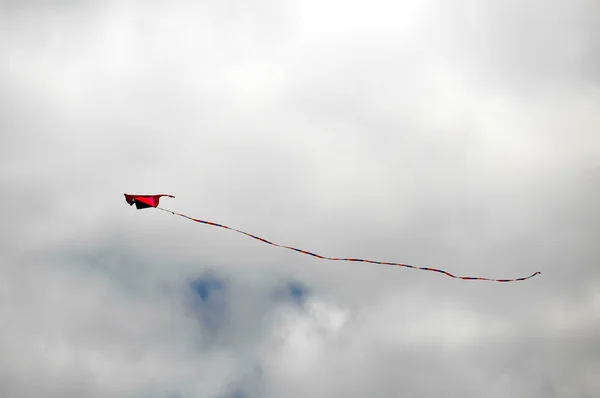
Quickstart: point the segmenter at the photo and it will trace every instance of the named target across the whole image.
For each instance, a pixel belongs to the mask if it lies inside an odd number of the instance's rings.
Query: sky
[[[143,1],[0,1],[0,220],[0,395],[10,397],[157,397],[172,398],[379,397],[588,398],[600,396],[600,208],[600,3],[594,0],[435,0],[415,1],[295,0]],[[161,200],[163,207],[332,257],[355,257],[441,268],[454,274],[503,279],[542,273],[526,281],[507,284],[453,279],[431,272],[358,263],[330,262],[270,246],[236,233],[196,223],[153,209],[136,210],[125,203],[123,193],[175,195]]]

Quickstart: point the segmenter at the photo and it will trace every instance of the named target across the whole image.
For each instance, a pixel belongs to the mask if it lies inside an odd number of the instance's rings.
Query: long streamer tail
[[[457,276],[443,270],[439,269],[424,267],[419,267],[401,263],[377,261],[357,258],[340,258],[324,256],[304,250],[271,242],[265,239],[240,230],[216,223],[198,219],[191,217],[159,207],[155,207],[158,209],[190,220],[196,222],[229,230],[240,233],[268,244],[271,245],[295,251],[321,259],[335,261],[363,262],[367,263],[405,267],[420,270],[437,272],[452,278],[467,280],[475,280],[499,282],[513,282],[526,280],[542,273],[540,272],[536,272],[529,276],[513,279],[495,279],[479,277],[465,276]]]

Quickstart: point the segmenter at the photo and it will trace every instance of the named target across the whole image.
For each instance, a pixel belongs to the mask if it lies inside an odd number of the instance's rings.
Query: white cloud
[[[275,1],[131,2],[96,4],[60,2],[2,3],[0,23],[0,180],[4,189],[0,251],[0,383],[12,396],[215,396],[239,387],[250,396],[434,396],[597,396],[598,386],[591,377],[598,368],[592,347],[597,346],[598,225],[596,200],[599,144],[596,3],[460,1],[450,7],[441,2]],[[511,278],[543,271],[531,281],[504,285],[457,281],[437,274],[356,263],[327,262],[265,245],[243,236],[149,210],[137,211],[126,205],[121,194],[159,191],[177,195],[163,206],[326,255],[371,258],[447,269],[455,274]],[[186,284],[210,267],[228,278],[228,331],[210,341],[186,305]],[[303,311],[270,302],[269,294],[278,280],[299,279],[313,290]]]

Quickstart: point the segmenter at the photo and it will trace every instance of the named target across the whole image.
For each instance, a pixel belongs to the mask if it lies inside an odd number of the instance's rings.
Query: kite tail
[[[532,278],[542,272],[535,272],[530,276],[513,279],[495,279],[479,277],[465,276],[457,276],[443,270],[434,268],[412,266],[412,265],[400,263],[378,261],[355,258],[343,258],[329,257],[321,255],[304,250],[271,242],[265,239],[240,230],[216,223],[198,219],[179,213],[168,210],[160,207],[155,207],[158,209],[190,220],[196,222],[229,230],[242,234],[273,246],[284,248],[321,259],[334,261],[362,262],[382,265],[397,266],[420,270],[436,272],[440,273],[452,278],[466,280],[475,280],[499,282],[510,282],[523,281]]]

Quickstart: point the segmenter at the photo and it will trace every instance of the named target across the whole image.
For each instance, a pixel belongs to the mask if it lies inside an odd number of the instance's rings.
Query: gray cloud
[[[600,287],[597,211],[600,142],[598,138],[598,6],[591,1],[479,1],[406,3],[337,1],[271,2],[246,2],[1,2],[0,18],[0,182],[3,188],[0,282],[0,388],[3,396],[194,397],[348,396],[597,397]],[[190,222],[162,212],[132,209],[124,203],[122,193],[174,193],[162,202],[165,207],[255,233],[273,241],[329,255],[368,258],[441,268],[456,274],[504,278],[543,273],[530,281],[514,284],[462,282],[432,273],[354,263],[327,262],[269,246],[237,234]]]

